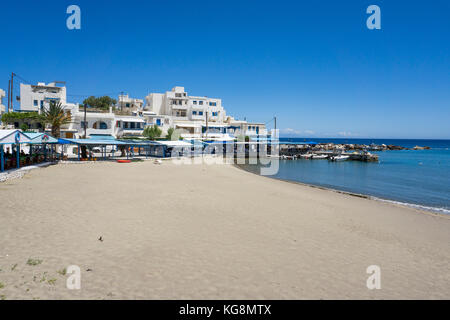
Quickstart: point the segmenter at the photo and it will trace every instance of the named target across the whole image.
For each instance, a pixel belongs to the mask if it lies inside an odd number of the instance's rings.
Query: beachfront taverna
[[[202,139],[222,141],[233,140],[240,136],[256,136],[268,134],[264,123],[251,123],[242,120],[238,120],[227,114],[220,98],[211,98],[204,96],[189,96],[184,87],[177,86],[164,93],[149,93],[144,100],[133,98],[126,94],[120,94],[117,105],[105,110],[89,108],[85,109],[76,103],[67,102],[67,90],[64,82],[53,82],[48,84],[40,83],[36,85],[26,84],[20,84],[20,105],[14,105],[14,111],[21,112],[41,112],[48,107],[51,101],[61,102],[72,117],[72,123],[61,128],[61,138],[79,138],[84,137],[84,129],[86,124],[86,137],[106,137],[119,138],[133,136],[137,137],[141,136],[145,127],[156,125],[162,130],[164,136],[170,128],[178,129],[184,139]],[[30,129],[41,130],[39,128],[29,124]],[[18,123],[13,126],[19,128]]]

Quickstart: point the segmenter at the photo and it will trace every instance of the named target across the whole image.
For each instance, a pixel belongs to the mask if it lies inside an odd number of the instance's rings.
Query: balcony
[[[87,135],[113,135],[114,133],[113,129],[110,128],[106,129],[98,129],[88,128],[86,131]],[[82,128],[79,132],[82,134],[84,134],[84,129]]]

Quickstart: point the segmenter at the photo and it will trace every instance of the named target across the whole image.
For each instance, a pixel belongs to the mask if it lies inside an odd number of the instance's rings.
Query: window
[[[81,121],[81,128],[85,129],[84,128],[86,124],[86,129],[88,126],[88,122]]]
[[[34,100],[33,103],[36,108],[38,105],[38,100]]]
[[[197,101],[193,101],[193,104],[196,105],[197,103]]]
[[[161,126],[161,119],[156,119],[156,125]]]
[[[201,117],[203,115],[203,111],[199,111],[200,112],[198,113]]]
[[[99,130],[100,129],[104,130],[107,129],[107,124],[104,122],[100,122],[99,126]]]
[[[43,108],[44,106],[44,102],[42,99],[40,102],[40,107]]]
[[[215,102],[209,102],[209,105],[212,106],[216,106],[217,103]]]
[[[197,115],[197,111],[193,111],[192,114],[193,115]]]
[[[216,117],[217,115],[218,117],[218,112],[212,112],[212,116]]]
[[[116,121],[116,127],[119,128],[121,127],[120,122],[121,121]]]
[[[199,105],[203,105],[203,101],[199,101]]]

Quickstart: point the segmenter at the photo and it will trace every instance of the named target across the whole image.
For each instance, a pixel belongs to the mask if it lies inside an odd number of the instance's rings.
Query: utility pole
[[[12,111],[13,109],[13,95],[14,97],[13,88],[13,83],[15,74],[13,73],[11,73],[11,93],[10,95],[11,103],[10,107]],[[9,108],[8,111],[9,112],[10,112]]]
[[[10,112],[10,99],[11,91],[10,93],[11,89],[11,80],[8,80],[8,107],[7,112]]]
[[[208,138],[208,111],[206,111],[206,128],[205,135],[206,133],[206,138]]]
[[[275,115],[274,120],[274,128],[276,131],[277,127],[277,118]]]
[[[87,129],[86,116],[87,104],[84,104],[84,139],[86,139],[87,135]]]

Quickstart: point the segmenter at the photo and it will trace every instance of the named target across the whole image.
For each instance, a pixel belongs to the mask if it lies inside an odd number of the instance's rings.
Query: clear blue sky
[[[11,1],[2,3],[0,14],[1,45],[0,56],[0,87],[6,90],[10,73],[15,72],[29,82],[61,80],[67,81],[68,95],[116,95],[122,91],[143,99],[149,92],[164,92],[176,85],[184,86],[189,94],[222,98],[227,112],[240,119],[265,122],[277,115],[282,134],[306,137],[433,138],[450,138],[450,1],[382,1],[378,0],[332,1],[186,1],[111,1],[60,0],[56,1]],[[70,32],[66,27],[66,7],[71,4],[80,5],[82,14],[82,30]],[[366,9],[372,3],[381,7],[382,30],[366,29]],[[84,97],[68,96],[70,102],[81,102]]]

